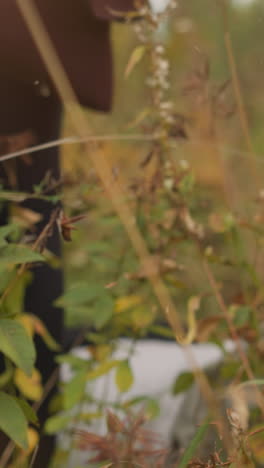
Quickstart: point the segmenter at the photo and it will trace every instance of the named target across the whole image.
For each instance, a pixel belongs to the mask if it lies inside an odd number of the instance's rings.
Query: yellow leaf
[[[39,435],[37,431],[31,427],[29,427],[28,430],[28,443],[29,447],[25,454],[27,457],[33,451],[39,442]]]
[[[30,336],[32,337],[34,333],[34,326],[30,315],[28,314],[23,314],[19,316],[18,316],[16,320],[20,322],[24,327]]]
[[[125,361],[121,361],[116,370],[116,374],[115,379],[117,387],[120,392],[124,392],[128,391],[133,384],[134,380],[132,371],[130,366],[128,360],[123,360]]]
[[[115,305],[115,313],[120,313],[125,311],[126,310],[136,306],[143,302],[143,301],[142,297],[135,295],[130,295],[128,296],[123,296],[116,300]]]
[[[143,57],[146,51],[146,47],[142,45],[140,45],[134,49],[130,57],[127,65],[125,71],[125,77],[127,78],[136,65],[138,64]]]
[[[34,369],[31,377],[28,377],[21,369],[17,368],[14,374],[14,382],[17,387],[24,396],[29,399],[34,401],[38,401],[42,397],[43,391],[41,380],[41,376],[40,372],[36,369]]]
[[[109,360],[111,361],[107,361],[103,362],[100,364],[98,366],[87,373],[87,379],[90,380],[95,379],[102,376],[103,375],[107,374],[112,368],[117,366],[119,363],[119,361],[117,360]]]
[[[41,336],[41,337],[48,348],[54,351],[59,351],[60,347],[58,343],[53,338],[44,324],[40,319],[33,315],[30,315],[35,332],[36,333]]]
[[[91,346],[89,346],[89,350],[94,358],[96,360],[101,362],[102,361],[106,360],[106,359],[111,353],[113,349],[113,347],[109,345],[105,344],[101,344],[103,345]]]
[[[141,110],[131,122],[129,123],[128,124],[126,128],[130,129],[135,127],[141,123],[142,123],[143,120],[151,114],[152,110],[151,108],[146,108],[142,110]]]
[[[20,449],[17,456],[14,461],[14,464],[12,464],[12,467],[16,468],[20,467],[25,466],[26,459],[30,456],[39,443],[39,439],[40,439],[39,435],[37,431],[31,427],[30,426],[27,430],[28,447],[27,450]]]
[[[41,337],[48,348],[54,351],[59,351],[60,347],[53,338],[44,324],[40,319],[32,314],[21,314],[17,319],[24,327],[30,336],[32,337],[35,333],[41,336]]]
[[[140,329],[145,328],[149,326],[154,322],[156,315],[156,310],[146,307],[140,306],[135,308],[132,312],[132,323],[135,329]]]
[[[103,414],[102,411],[99,411],[95,412],[86,412],[79,415],[79,421],[86,422],[91,422],[91,420],[102,418]]]
[[[194,296],[189,299],[187,307],[187,317],[188,329],[187,333],[185,337],[178,335],[176,337],[178,341],[181,345],[187,345],[191,344],[196,337],[197,333],[197,323],[195,315],[196,311],[200,308],[200,304],[201,298],[198,296]]]

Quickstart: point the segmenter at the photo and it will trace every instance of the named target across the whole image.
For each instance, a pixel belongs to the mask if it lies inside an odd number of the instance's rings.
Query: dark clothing
[[[112,93],[112,59],[110,37],[110,20],[115,18],[109,11],[128,11],[133,9],[133,0],[35,0],[36,4],[58,54],[63,64],[81,104],[99,110],[107,111],[111,109]],[[0,59],[1,67],[0,74],[12,79],[18,76],[21,83],[30,85],[37,81],[50,83],[49,76],[14,0],[0,0]]]

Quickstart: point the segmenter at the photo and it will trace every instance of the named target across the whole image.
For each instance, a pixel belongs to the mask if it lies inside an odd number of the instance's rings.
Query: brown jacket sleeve
[[[115,15],[115,12],[121,13],[125,13],[135,10],[135,0],[89,0],[92,10],[95,16],[101,19],[111,21],[116,19],[120,19],[119,14]]]
[[[113,83],[111,42],[110,37],[110,20],[114,19],[113,13],[109,12],[108,7],[116,11],[125,12],[133,9],[133,0],[34,0],[65,70],[82,105],[98,110],[107,111],[111,110]],[[15,0],[0,0],[0,78],[5,75],[5,79],[24,83],[31,86],[37,81],[50,83],[50,78],[28,30],[17,8]]]

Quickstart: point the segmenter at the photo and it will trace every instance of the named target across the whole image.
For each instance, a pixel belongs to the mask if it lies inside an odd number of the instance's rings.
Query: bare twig
[[[143,141],[147,142],[152,141],[158,141],[160,137],[159,135],[130,134],[112,134],[108,135],[91,135],[84,137],[79,137],[75,136],[67,137],[55,140],[45,143],[26,148],[22,150],[17,151],[0,156],[0,162],[6,161],[12,159],[25,155],[45,150],[51,148],[64,145],[71,144],[86,143],[93,142],[116,141]]]
[[[217,302],[224,316],[229,329],[230,335],[236,346],[239,357],[247,375],[250,380],[254,380],[254,374],[252,370],[247,356],[242,346],[241,341],[237,332],[236,328],[233,323],[224,300],[222,296],[219,291],[216,280],[212,271],[207,261],[203,259],[203,267],[206,275],[213,291]],[[257,386],[255,386],[256,392],[258,399],[258,403],[263,415],[264,415],[264,401],[263,396],[259,390]]]
[[[0,156],[0,162],[14,159],[24,155],[31,154],[51,148],[67,145],[94,142],[108,142],[119,141],[151,142],[159,141],[160,137],[159,135],[144,135],[143,133],[133,134],[116,134],[94,135],[81,138],[82,137],[73,136],[62,138],[41,144],[28,147],[22,150],[12,152]],[[242,150],[238,148],[223,144],[217,141],[215,142],[210,142],[211,146],[232,155],[232,154],[246,159],[249,157],[254,157],[256,164],[264,165],[264,155],[255,152]],[[207,140],[203,139],[192,138],[184,142],[184,147],[205,143]],[[167,146],[173,148],[179,148],[179,143],[172,137],[168,136]]]
[[[32,455],[30,463],[29,468],[33,468],[34,463],[39,449],[39,444],[37,444],[33,452],[33,455]]]

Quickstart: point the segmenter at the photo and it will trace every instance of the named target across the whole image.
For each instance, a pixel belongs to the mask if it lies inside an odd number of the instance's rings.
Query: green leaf
[[[3,392],[0,392],[0,429],[17,444],[24,450],[28,449],[27,428],[27,421],[24,413],[19,405],[16,400],[12,397]]]
[[[92,254],[101,254],[109,250],[109,243],[105,241],[98,241],[94,242],[90,242],[88,246],[87,245],[87,250]]]
[[[1,264],[0,266],[0,295],[2,295],[5,290],[8,286],[10,282],[14,281],[14,277],[16,277],[17,273],[15,268],[11,268],[7,270],[5,266],[1,267]],[[1,306],[1,315],[4,314],[5,305],[5,301],[4,300]],[[6,298],[7,299],[8,295]]]
[[[101,296],[103,291],[105,292],[104,288],[96,283],[88,283],[84,282],[82,283],[76,284],[72,287],[62,296],[56,301],[56,305],[66,307],[71,307],[84,304],[88,304],[95,300],[96,298]]]
[[[0,319],[0,350],[8,357],[21,369],[29,376],[30,376],[33,370],[36,357],[36,354],[33,342],[31,338],[26,331],[22,324],[15,320],[7,319]]]
[[[237,373],[241,366],[241,365],[240,361],[236,361],[232,360],[233,361],[226,362],[220,369],[220,375],[222,379],[229,379],[234,377]]]
[[[6,358],[4,359],[5,363],[5,369],[0,375],[0,388],[4,388],[13,378],[15,369],[13,363],[8,359]]]
[[[103,418],[101,417],[105,414],[101,411],[96,411],[98,412],[89,412],[91,413],[86,412],[79,415],[79,421],[89,423],[93,420],[96,419]]]
[[[149,328],[149,330],[150,332],[165,338],[175,339],[175,335],[173,331],[169,328],[164,326],[154,325]]]
[[[55,394],[52,398],[48,406],[50,416],[58,413],[63,410],[63,396],[62,392]]]
[[[88,372],[87,375],[87,379],[90,380],[95,379],[107,373],[112,369],[118,365],[120,361],[116,360],[109,360],[111,361],[106,361],[102,363],[94,369]]]
[[[76,356],[72,354],[63,354],[65,355],[56,356],[56,358],[55,359],[58,364],[62,364],[65,363],[70,365],[73,369],[74,370],[87,369],[88,365],[88,361],[86,359]]]
[[[4,246],[0,246],[0,268],[7,267],[11,265],[16,265],[26,263],[38,262],[40,261],[42,262],[46,259],[42,255],[25,246],[13,244],[9,244]]]
[[[30,283],[32,278],[32,274],[27,270],[25,273],[16,278],[15,284],[12,288],[12,293],[7,295],[4,301],[4,310],[9,314],[16,315],[24,311],[24,299],[26,286]]]
[[[60,415],[53,416],[48,419],[46,423],[44,428],[46,433],[49,434],[55,434],[60,431],[61,431],[67,427],[72,420],[72,415],[58,414]]]
[[[131,313],[131,321],[135,329],[142,329],[146,328],[151,325],[154,321],[156,317],[156,312],[155,310],[148,307],[142,305],[142,306],[135,307],[135,308]]]
[[[130,366],[128,360],[123,360],[125,361],[121,361],[116,370],[115,380],[119,391],[121,392],[125,392],[129,390],[133,384],[134,380],[132,371]]]
[[[123,407],[121,408],[129,408],[130,406],[137,405],[148,400],[148,397],[146,396],[139,396],[132,398],[123,402],[121,406]]]
[[[38,418],[36,413],[30,404],[25,400],[21,398],[17,398],[17,396],[15,399],[22,410],[25,416],[29,422],[35,425],[39,425]]]
[[[113,299],[107,294],[105,294],[98,298],[95,303],[94,312],[91,317],[93,324],[97,330],[99,330],[106,325],[108,321],[112,318],[114,306],[114,303]]]
[[[241,327],[249,322],[252,314],[252,310],[250,307],[246,306],[238,306],[240,307],[235,307],[234,314],[234,323],[237,327]]]
[[[138,45],[133,51],[129,59],[128,63],[126,67],[125,73],[125,77],[127,78],[137,64],[140,62],[144,55],[147,49],[146,50],[146,46],[142,45]]]
[[[64,392],[63,405],[65,410],[71,409],[73,407],[79,403],[83,398],[85,391],[86,384],[87,380],[87,372],[84,370],[80,370],[64,387]]]
[[[159,416],[160,412],[160,407],[158,403],[155,399],[149,398],[148,397],[145,407],[145,411],[146,415],[149,419],[153,419]]]
[[[1,226],[0,229],[0,245],[2,248],[2,245],[7,245],[6,237],[10,236],[12,234],[18,230],[18,226],[15,224],[7,224],[9,225]]]
[[[95,344],[103,344],[107,343],[109,339],[108,339],[107,335],[105,335],[100,332],[90,332],[86,334],[85,337],[87,340]]]
[[[172,393],[175,395],[184,392],[192,385],[194,381],[194,377],[193,373],[189,372],[184,372],[179,375],[174,384],[172,389]]]
[[[80,302],[79,304],[64,304],[68,309],[75,317],[78,315],[86,320],[86,324],[88,322],[94,327],[99,330],[106,325],[108,321],[112,318],[114,307],[114,302],[110,295],[104,290],[100,287],[101,288],[97,291],[98,297],[94,297],[92,301],[91,299],[92,304],[90,306],[87,302],[86,305],[80,301],[80,297],[75,299]],[[64,305],[60,302],[57,302],[57,305]],[[89,299],[91,296],[89,293]]]
[[[55,340],[49,332],[49,331],[45,325],[39,318],[32,314],[28,315],[28,316],[31,320],[33,327],[35,331],[42,339],[48,348],[53,351],[57,352],[61,350],[61,347]]]
[[[112,317],[114,305],[113,299],[107,290],[99,284],[87,283],[81,283],[74,286],[55,302],[57,306],[67,307],[69,314],[76,316],[80,316],[80,318],[84,319],[97,329],[101,329]]]
[[[128,129],[136,127],[138,125],[147,117],[152,113],[152,109],[150,108],[146,108],[142,110],[136,115],[136,116],[127,126]]]
[[[10,381],[13,378],[14,370],[13,366],[10,361],[9,361],[11,365],[8,367],[6,369],[3,373],[0,374],[0,388],[4,388]]]
[[[205,422],[198,430],[191,442],[189,446],[185,451],[183,456],[179,463],[178,468],[187,468],[190,460],[192,459],[197,449],[201,443],[209,427],[209,423]]]
[[[195,178],[193,172],[188,172],[183,178],[178,185],[178,188],[180,192],[184,195],[185,195],[191,192],[193,189],[195,182]]]

